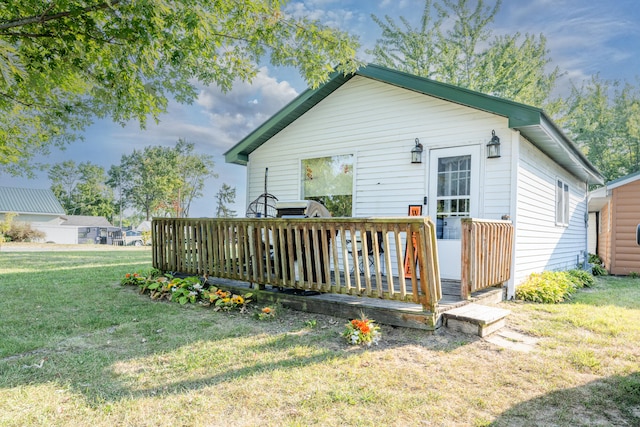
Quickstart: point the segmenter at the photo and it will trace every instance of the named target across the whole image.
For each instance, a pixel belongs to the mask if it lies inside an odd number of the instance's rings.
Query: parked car
[[[125,246],[126,245],[142,246],[144,244],[141,232],[132,230],[129,230],[125,231],[123,237]]]

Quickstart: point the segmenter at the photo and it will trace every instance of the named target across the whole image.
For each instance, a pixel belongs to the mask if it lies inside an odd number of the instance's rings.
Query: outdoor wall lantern
[[[500,141],[499,137],[495,134],[495,130],[492,130],[492,136],[491,140],[487,143],[487,158],[497,158],[501,157],[500,150]]]
[[[411,153],[411,163],[422,163],[422,161],[423,145],[420,143],[418,138],[416,138],[415,141],[415,146],[412,148]]]

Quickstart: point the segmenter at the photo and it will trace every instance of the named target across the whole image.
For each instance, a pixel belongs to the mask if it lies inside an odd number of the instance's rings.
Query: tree
[[[119,166],[112,165],[107,173],[108,177],[106,183],[109,187],[118,192],[117,207],[117,211],[119,215],[119,227],[122,228],[123,226],[123,216],[125,204],[123,189],[124,181],[123,183],[124,178],[122,168],[118,165]]]
[[[236,189],[231,187],[224,182],[222,186],[216,196],[217,203],[217,207],[215,216],[219,218],[231,218],[236,217],[236,211],[231,209],[226,205],[235,203]]]
[[[171,211],[171,196],[178,185],[179,177],[176,170],[177,159],[172,149],[168,147],[148,146],[141,151],[136,149],[129,155],[122,155],[120,165],[122,189],[127,205],[144,213],[145,219],[149,220],[154,213],[165,214]],[[112,175],[108,182],[116,182],[118,177]],[[117,171],[112,168],[109,173]]]
[[[569,135],[581,148],[588,158],[603,174],[607,180],[612,180],[640,170],[640,91],[628,83],[624,85],[617,81],[602,80],[596,75],[589,81],[579,87],[573,87],[567,102],[567,108],[560,121]]]
[[[51,186],[50,188],[67,213],[70,214],[74,214],[76,210],[74,199],[74,194],[76,190],[77,184],[80,178],[75,162],[71,160],[53,165],[49,170],[48,177],[51,182]]]
[[[382,30],[382,38],[378,40],[373,50],[369,51],[380,65],[519,102],[537,106],[550,102],[549,97],[559,75],[558,68],[546,73],[545,69],[549,61],[545,37],[517,34],[507,36],[493,37],[489,27],[501,5],[501,0],[496,1],[493,7],[486,6],[484,0],[477,0],[475,8],[471,9],[468,0],[442,0],[434,5],[431,0],[426,0],[419,27],[413,27],[405,17],[400,18],[403,28],[387,15],[383,20],[375,16],[371,17]],[[448,23],[450,28],[444,32],[442,23]],[[553,111],[557,109],[553,103]]]
[[[14,212],[6,212],[3,216],[3,220],[0,221],[0,244],[3,243],[7,240],[7,233],[11,230],[14,218],[18,215]]]
[[[76,166],[75,162],[70,160],[53,165],[48,172],[48,176],[51,182],[51,189],[67,213],[73,215],[105,216],[111,221],[116,211],[113,198],[113,192],[105,183],[106,175],[103,168],[90,162],[81,163]]]
[[[375,47],[367,52],[374,56],[374,62],[387,67],[423,77],[434,78],[439,74],[439,63],[437,56],[439,52],[438,41],[442,39],[440,31],[441,20],[433,20],[431,15],[432,0],[426,0],[424,11],[421,17],[419,28],[414,28],[405,17],[400,17],[404,30],[389,16],[385,16],[384,21],[373,14],[372,19],[382,29],[382,38],[377,40]]]
[[[376,62],[389,67],[515,101],[544,108],[587,155],[588,159],[603,173],[608,181],[640,170],[640,92],[636,86],[626,83],[602,81],[597,75],[581,86],[573,87],[567,99],[552,99],[551,94],[561,73],[557,67],[549,72],[545,70],[550,62],[545,36],[521,35],[492,36],[489,27],[501,5],[501,0],[497,0],[493,7],[487,6],[484,0],[475,0],[475,7],[471,9],[469,0],[441,0],[435,3],[426,0],[419,27],[413,27],[406,18],[400,17],[402,26],[387,16],[383,20],[374,16],[374,21],[382,28],[382,37],[371,52]],[[444,31],[445,22],[449,29]]]
[[[109,169],[109,178],[108,183],[114,188],[120,188],[126,205],[142,212],[147,220],[154,216],[162,216],[169,215],[179,217],[187,216],[191,202],[194,198],[202,196],[205,179],[216,175],[213,171],[214,164],[212,156],[193,153],[194,145],[181,139],[173,147],[147,146],[141,151],[135,149],[131,155],[122,155],[120,166]]]
[[[143,128],[149,118],[156,120],[166,110],[169,98],[188,103],[197,97],[195,81],[229,90],[235,80],[250,81],[266,57],[275,66],[295,66],[312,86],[316,86],[327,79],[335,63],[344,72],[354,72],[359,64],[355,57],[358,44],[355,38],[309,19],[286,16],[281,9],[283,1],[263,0],[135,0],[68,0],[62,1],[8,0],[0,3],[0,166],[25,164],[35,153],[45,151],[51,144],[63,145],[78,138],[95,117],[109,117],[121,124],[136,119]]]
[[[177,167],[179,172],[181,185],[178,188],[178,193],[173,196],[177,201],[180,208],[179,216],[188,217],[191,203],[193,199],[203,195],[202,191],[204,187],[205,179],[209,177],[217,177],[217,174],[213,172],[214,162],[211,156],[194,153],[194,143],[189,143],[182,139],[179,139],[175,147],[178,157],[178,162]]]

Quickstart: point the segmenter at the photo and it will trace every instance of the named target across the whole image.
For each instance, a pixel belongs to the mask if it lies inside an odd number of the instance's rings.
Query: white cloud
[[[314,1],[292,2],[286,5],[284,9],[286,14],[295,18],[305,18],[319,21],[324,25],[354,34],[361,33],[361,31],[355,31],[353,27],[358,27],[368,15],[364,10],[352,7],[348,8],[342,7],[344,2],[335,0],[312,0]]]
[[[406,9],[410,7],[417,11],[417,13],[421,13],[423,9],[425,4],[424,0],[383,0],[379,2],[378,8],[383,9],[390,8],[392,13],[399,10]]]
[[[232,91],[224,93],[214,86],[206,87],[201,87],[196,104],[201,107],[200,112],[207,120],[206,126],[215,137],[211,142],[212,145],[225,151],[283,107],[297,96],[297,91],[286,81],[280,81],[269,75],[268,68],[262,68],[251,83],[241,82],[236,82]]]
[[[620,39],[634,40],[637,44],[640,36],[638,24],[628,17],[629,8],[637,7],[635,3],[615,2],[585,2],[581,0],[534,0],[527,2],[504,2],[501,11],[494,24],[501,34],[517,32],[535,34],[542,34],[546,37],[551,59],[561,70],[579,81],[601,71],[608,78],[619,76],[620,72],[611,68],[631,58],[631,52]]]

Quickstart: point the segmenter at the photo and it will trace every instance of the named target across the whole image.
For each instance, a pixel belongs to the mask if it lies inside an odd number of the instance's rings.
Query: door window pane
[[[460,217],[470,217],[471,161],[471,155],[438,158],[437,205],[437,237],[440,239],[460,239],[461,228],[460,223]]]

